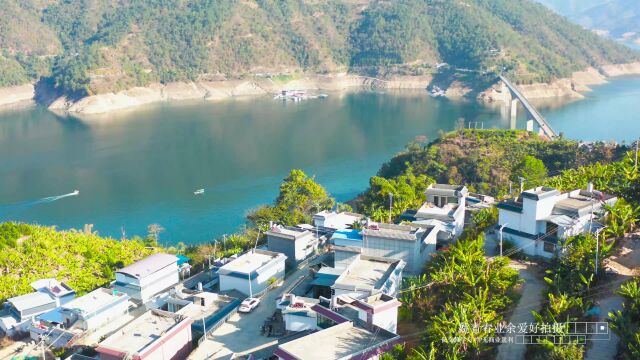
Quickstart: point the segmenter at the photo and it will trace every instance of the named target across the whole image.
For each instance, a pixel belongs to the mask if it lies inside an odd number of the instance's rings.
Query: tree
[[[316,182],[313,177],[309,177],[301,170],[294,170],[282,181],[279,194],[275,201],[274,205],[266,205],[250,212],[247,217],[250,223],[256,227],[263,227],[268,226],[269,222],[273,222],[283,225],[294,225],[311,222],[311,217],[314,213],[331,208],[335,205],[335,200],[329,196],[324,188]]]
[[[528,184],[532,184],[537,185],[541,184],[545,179],[547,175],[547,170],[544,164],[541,160],[529,155],[527,155],[516,165],[513,172],[512,181],[519,181],[520,176],[521,177],[526,179]]]
[[[165,229],[159,224],[150,224],[147,228],[147,232],[148,232],[147,236],[145,239],[145,245],[151,247],[157,247],[159,243],[160,233],[164,232]]]

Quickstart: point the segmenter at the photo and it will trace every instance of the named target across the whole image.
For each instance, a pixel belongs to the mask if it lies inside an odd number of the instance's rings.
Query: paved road
[[[531,313],[533,311],[539,311],[542,303],[542,292],[545,287],[545,283],[542,279],[542,275],[537,274],[536,264],[530,263],[524,263],[512,261],[510,265],[513,268],[518,270],[520,278],[524,280],[522,291],[522,295],[518,304],[508,322],[516,325],[520,323],[532,323],[536,320]],[[526,345],[511,343],[503,343],[498,348],[497,360],[517,360],[524,359],[524,355],[526,350]]]
[[[190,355],[188,359],[196,360],[211,359],[230,359],[233,354],[249,354],[277,344],[277,338],[262,336],[260,331],[265,319],[274,314],[276,301],[289,286],[303,276],[308,274],[308,266],[294,272],[286,278],[283,285],[278,288],[266,293],[261,300],[261,304],[253,312],[246,314],[235,314],[224,324],[213,333],[213,340],[209,339],[205,341]]]
[[[591,341],[591,346],[586,353],[585,360],[591,360],[614,359],[617,352],[617,347],[619,340],[618,336],[610,330],[610,340],[595,340]],[[601,318],[604,319],[608,318],[608,313],[613,311],[622,309],[623,298],[618,295],[613,295],[606,298],[599,300],[601,309]]]

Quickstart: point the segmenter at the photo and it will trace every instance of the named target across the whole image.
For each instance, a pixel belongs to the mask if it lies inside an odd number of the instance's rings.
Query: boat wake
[[[4,205],[0,205],[0,209],[14,209],[25,208],[41,204],[45,204],[54,202],[64,198],[71,197],[80,195],[78,190],[74,190],[73,192],[61,195],[47,197],[35,200],[26,201],[17,203]]]

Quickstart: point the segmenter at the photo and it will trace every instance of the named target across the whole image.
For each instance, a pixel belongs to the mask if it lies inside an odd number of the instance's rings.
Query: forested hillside
[[[275,76],[296,73],[331,73],[348,71],[383,76],[393,73],[417,74],[434,71],[435,64],[446,62],[458,68],[492,71],[505,70],[520,81],[533,82],[568,76],[571,72],[602,64],[631,62],[638,59],[637,53],[592,34],[531,0],[403,0],[393,1],[371,0],[198,0],[191,1],[53,0],[5,0],[0,8],[0,86],[19,84],[45,77],[65,92],[80,95],[112,91],[159,82],[204,79],[225,79],[250,76]]]
[[[575,22],[587,28],[597,31],[604,36],[620,40],[631,45],[640,45],[640,2],[635,0],[537,0],[546,5]]]

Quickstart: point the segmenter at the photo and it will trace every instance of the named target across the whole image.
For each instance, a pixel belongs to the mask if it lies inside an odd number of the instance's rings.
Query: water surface
[[[155,222],[167,229],[160,237],[164,243],[199,243],[235,231],[242,225],[247,210],[274,200],[281,181],[293,167],[310,173],[340,201],[348,200],[366,188],[369,177],[375,174],[381,164],[417,136],[435,139],[439,132],[452,130],[461,122],[473,122],[486,128],[507,128],[507,108],[482,106],[473,102],[430,98],[421,92],[330,94],[329,99],[296,103],[283,103],[266,97],[215,103],[206,102],[165,104],[87,119],[55,115],[41,107],[17,111],[0,112],[0,220],[16,220],[77,229],[90,222],[100,234],[118,237],[145,234],[147,225]],[[640,79],[626,78],[598,87],[587,99],[560,107],[545,107],[540,110],[555,128],[569,137],[591,140],[629,140],[640,135],[638,122]],[[69,193],[77,188],[81,195],[48,202],[34,202],[41,198]],[[194,196],[193,190],[205,188],[204,196]]]

